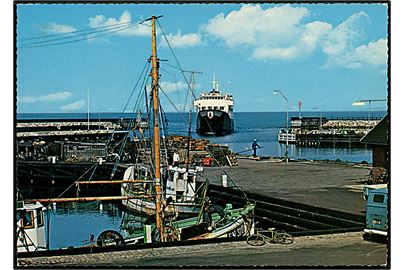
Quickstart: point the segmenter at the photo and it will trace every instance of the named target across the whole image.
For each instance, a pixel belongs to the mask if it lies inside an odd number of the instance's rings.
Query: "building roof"
[[[385,116],[379,123],[362,138],[361,138],[360,142],[362,143],[374,145],[388,145],[388,116]]]

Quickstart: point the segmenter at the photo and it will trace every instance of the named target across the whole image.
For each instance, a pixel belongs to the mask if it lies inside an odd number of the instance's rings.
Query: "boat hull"
[[[150,200],[141,198],[132,198],[134,199],[121,200],[124,207],[133,212],[134,212],[150,216],[156,215],[156,205],[153,199]],[[188,202],[181,203],[181,202],[173,202],[165,208],[165,213],[176,213],[184,215],[199,214],[201,207],[201,205]],[[131,197],[135,195],[130,192],[128,192],[125,188],[121,188],[121,194]]]
[[[234,129],[234,125],[233,120],[230,115],[226,112],[217,110],[203,110],[198,112],[197,119],[196,132],[200,134],[213,135],[221,135],[233,133]]]
[[[169,227],[173,228],[172,232],[176,232],[177,236],[174,238],[177,240],[197,240],[247,236],[254,233],[254,225],[253,214],[255,206],[251,204],[244,207],[245,208],[233,209],[230,207],[225,207],[223,215],[216,213],[212,213],[212,222],[199,222],[199,217],[193,217],[174,221],[170,223]],[[153,242],[153,232],[155,229],[155,225],[146,225],[151,227],[149,230],[143,229],[128,235],[125,241],[127,243],[149,243]]]

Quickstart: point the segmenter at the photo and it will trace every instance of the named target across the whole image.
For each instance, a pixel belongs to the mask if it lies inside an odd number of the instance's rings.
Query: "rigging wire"
[[[134,93],[138,85],[138,84],[142,77],[143,73],[147,70],[149,70],[150,64],[150,63],[148,60],[145,64],[145,65],[142,71],[140,76],[139,76],[137,81],[134,87],[133,88],[133,89],[122,112],[124,113]]]
[[[177,83],[177,76],[173,73],[172,73],[161,67],[160,66],[160,70],[162,70],[172,76],[173,76],[176,88],[177,97],[180,102],[180,93]]]
[[[63,42],[58,42],[54,43],[44,44],[39,44],[44,42],[38,42],[25,45],[23,45],[19,48],[30,48],[45,47],[59,45],[72,43],[81,41],[86,40],[88,40],[96,38],[103,36],[109,35],[117,32],[125,30],[136,26],[138,24],[133,24],[131,25],[119,28],[109,32],[96,35],[88,36],[84,38],[81,38],[67,41]]]
[[[143,73],[145,72],[145,76],[143,82],[144,85],[145,83],[145,77],[146,77],[148,73],[145,71],[149,70],[149,66],[146,70],[144,66],[144,68],[137,81],[128,99],[127,103],[124,108],[122,112],[123,113],[125,113],[125,111],[135,91],[140,79],[141,79]],[[113,139],[113,138],[115,134],[115,129],[114,129],[110,137],[110,138],[106,144],[105,149],[106,150],[110,144]],[[146,67],[148,64],[148,60],[145,64]],[[150,64],[149,65],[150,67]]]
[[[158,25],[161,30],[162,33],[166,41],[171,52],[172,53],[175,60],[179,68],[180,69],[184,79],[186,82],[188,86],[188,88],[192,93],[193,97],[196,98],[194,93],[191,91],[191,87],[184,73],[184,71],[181,67],[179,61],[172,48],[165,33],[164,33],[163,29],[160,24],[159,20],[156,19]]]
[[[130,21],[131,22],[126,22],[108,25],[84,29],[67,32],[61,33],[52,34],[43,36],[31,37],[30,38],[18,39],[17,42],[31,40],[37,39],[42,40],[40,39],[45,39],[58,36],[71,35],[77,33],[79,33],[89,31],[93,31],[96,29],[103,29],[112,28],[116,27],[120,25],[130,24],[140,22],[138,21],[134,22]]]
[[[160,24],[158,20],[157,19],[158,24],[167,43],[175,59],[178,66],[178,68],[175,67],[167,63],[166,64],[181,71],[182,75],[188,86],[188,88],[192,94],[195,100],[197,98],[191,89],[190,83],[188,81],[185,76],[184,71],[181,67],[177,58]],[[220,164],[219,161],[215,158],[213,153],[206,147],[206,149],[213,158],[218,165],[231,181],[237,189],[239,189],[243,194],[246,200],[249,201],[243,189],[236,185],[236,184],[233,180],[225,170]],[[186,122],[183,113],[181,113],[180,112],[167,95],[162,89],[163,93],[178,113],[180,113],[184,121]],[[212,128],[208,121],[207,123],[208,125],[212,132]],[[200,137],[201,138],[202,137],[198,135],[198,137]]]
[[[125,148],[126,143],[125,143],[129,135],[129,134],[133,132],[133,124],[135,120],[135,112],[140,105],[143,93],[143,85],[141,85],[140,90],[133,109],[132,114],[133,116],[130,121],[127,132],[125,134],[124,138],[121,143],[120,149],[118,155],[118,159],[116,159],[111,175],[111,180],[114,176],[118,166],[118,162],[121,160],[121,156]],[[139,81],[140,80],[138,80],[137,85]],[[147,73],[148,72],[144,73],[147,74]]]
[[[113,30],[124,28],[128,26],[128,25],[126,26],[118,26],[112,27],[108,29],[103,29],[95,31],[91,31],[90,33],[84,33],[76,35],[72,35],[55,38],[46,40],[32,42],[27,44],[21,45],[23,46],[27,46],[41,44],[49,42],[58,41],[60,40],[73,39],[81,36],[92,35],[96,33],[103,32],[107,32]],[[129,24],[132,25],[133,23]]]

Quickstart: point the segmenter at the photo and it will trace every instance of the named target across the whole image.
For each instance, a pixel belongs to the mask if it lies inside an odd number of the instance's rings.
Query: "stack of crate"
[[[183,136],[174,135],[166,137],[166,144],[168,151],[169,156],[175,152],[179,154],[180,158],[179,163],[187,163],[197,165],[204,165],[204,161],[208,158],[214,158],[217,162],[210,162],[212,166],[216,166],[218,161],[221,166],[237,166],[237,161],[231,157],[229,161],[227,156],[231,155],[232,153],[227,146],[225,146],[218,144],[211,144],[209,140],[205,139],[190,139],[190,151],[188,159],[187,156],[187,152],[188,136]]]
[[[238,162],[236,156],[234,155],[228,155],[226,156],[229,166],[238,166]]]

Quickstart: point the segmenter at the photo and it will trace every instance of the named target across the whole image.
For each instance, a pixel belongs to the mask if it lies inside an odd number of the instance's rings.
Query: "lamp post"
[[[322,114],[320,106],[316,106],[312,109],[317,110],[319,110],[319,129],[322,130]]]
[[[289,106],[288,103],[288,98],[279,90],[275,90],[274,89],[273,94],[280,94],[286,101],[286,130],[287,134],[286,139],[285,158],[285,162],[288,163],[288,143],[289,139],[288,120],[288,110]]]
[[[368,124],[370,127],[370,121],[371,107],[371,103],[373,102],[377,102],[388,101],[385,99],[367,99],[363,100],[359,100],[355,102],[352,103],[352,106],[364,106],[366,103],[367,101],[368,105]]]

